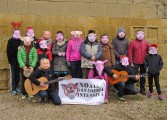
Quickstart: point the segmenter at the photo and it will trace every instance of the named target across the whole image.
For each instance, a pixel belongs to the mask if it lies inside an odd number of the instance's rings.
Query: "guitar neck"
[[[49,84],[57,82],[64,80],[64,77],[60,77],[57,79],[52,80],[45,82],[43,83],[45,84]]]

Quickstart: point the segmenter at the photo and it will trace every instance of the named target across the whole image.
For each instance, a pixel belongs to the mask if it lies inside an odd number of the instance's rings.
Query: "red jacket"
[[[37,50],[38,58],[39,62],[41,58],[48,58],[51,62],[52,58],[52,52],[48,50],[46,50],[46,49],[42,51],[41,49],[37,49],[36,52]]]
[[[130,64],[132,63],[139,64],[144,64],[144,61],[146,56],[149,49],[149,44],[145,39],[141,40],[139,40],[135,39],[131,41],[129,47],[128,55]]]

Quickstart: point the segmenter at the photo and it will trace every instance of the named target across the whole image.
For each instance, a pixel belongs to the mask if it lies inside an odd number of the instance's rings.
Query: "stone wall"
[[[112,38],[116,35],[116,31],[118,27],[123,26],[126,30],[127,36],[130,40],[135,38],[135,32],[139,29],[143,29],[146,34],[146,39],[151,43],[157,43],[159,48],[159,52],[162,56],[164,60],[164,67],[160,79],[162,86],[167,86],[165,78],[167,75],[165,75],[167,59],[166,49],[167,41],[167,0],[0,0],[0,77],[0,89],[7,88],[9,76],[8,70],[9,66],[7,62],[6,55],[6,45],[9,38],[11,37],[13,30],[12,26],[9,24],[13,21],[22,21],[21,32],[22,36],[25,36],[26,27],[31,25],[35,30],[36,37],[40,38],[43,30],[50,30],[52,33],[52,37],[54,41],[54,35],[56,31],[61,30],[64,32],[67,39],[71,38],[70,31],[78,29],[83,31],[83,38],[85,38],[88,30],[93,28],[97,33],[99,39],[100,34],[107,33]]]

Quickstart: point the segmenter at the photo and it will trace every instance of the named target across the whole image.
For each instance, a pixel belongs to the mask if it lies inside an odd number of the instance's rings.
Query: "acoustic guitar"
[[[118,76],[115,80],[113,77],[109,76],[108,77],[108,82],[113,85],[114,84],[118,83],[119,82],[125,82],[129,79],[127,78],[135,78],[136,75],[127,75],[129,74],[125,71],[123,71],[111,70],[112,72],[113,73],[117,75]],[[146,77],[146,74],[142,74],[140,75],[138,76],[140,77]]]
[[[25,89],[26,91],[29,95],[33,95],[37,94],[40,90],[47,90],[49,86],[49,84],[57,82],[64,80],[70,79],[73,78],[69,75],[64,77],[60,77],[57,79],[48,81],[47,78],[43,77],[39,78],[38,81],[42,82],[47,85],[44,87],[39,86],[35,84],[31,81],[28,79],[27,78],[24,84]]]

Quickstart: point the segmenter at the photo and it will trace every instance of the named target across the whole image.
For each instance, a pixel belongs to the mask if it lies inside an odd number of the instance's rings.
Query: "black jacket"
[[[21,40],[19,39],[14,38],[10,38],[8,41],[6,51],[9,64],[11,64],[13,62],[17,62],[17,56],[18,48],[21,44]]]
[[[149,74],[156,75],[160,74],[160,70],[162,69],[163,65],[163,61],[160,55],[156,54],[154,55],[148,54],[146,57],[144,62],[145,68]]]
[[[122,64],[117,65],[117,64],[113,66],[111,66],[106,68],[105,71],[108,75],[112,76],[114,73],[113,74],[111,70],[113,69],[119,71],[125,71],[129,74],[127,75],[134,75],[133,69],[131,66],[127,66],[127,67],[120,65]],[[134,83],[138,81],[134,78],[129,78],[126,82],[126,84],[130,83]]]
[[[52,71],[50,69],[46,70],[38,69],[32,73],[29,77],[29,80],[33,82],[34,84],[39,85],[40,85],[40,83],[37,79],[41,77],[45,77],[49,80],[47,81],[53,80],[53,78]],[[55,84],[54,83],[50,83],[52,84],[49,84],[49,88],[46,90],[52,92],[56,90],[55,88]]]

